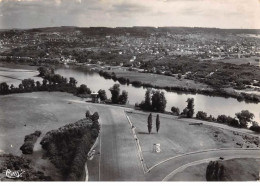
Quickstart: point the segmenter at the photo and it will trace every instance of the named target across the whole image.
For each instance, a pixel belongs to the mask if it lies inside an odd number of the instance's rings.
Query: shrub
[[[210,161],[207,167],[206,172],[206,180],[209,181],[223,181],[224,179],[224,170],[225,172],[224,166],[217,161]]]
[[[65,180],[78,180],[82,177],[82,173],[84,173],[84,169],[85,163],[87,159],[87,155],[99,132],[96,128],[92,128],[93,122],[88,119],[84,119],[75,123],[66,125],[58,129],[47,132],[41,141],[42,148],[46,151],[46,155],[55,166],[56,168],[60,170],[63,175]],[[95,131],[95,134],[91,133]]]
[[[133,81],[132,84],[134,87],[141,87],[142,86],[142,82],[138,81]]]
[[[121,96],[120,94],[118,102],[121,104],[126,104],[128,99],[128,93],[124,90],[123,89]]]
[[[26,135],[24,140],[24,144],[20,147],[20,150],[22,150],[22,153],[25,154],[31,154],[33,153],[33,149],[36,142],[38,138],[39,136],[40,138],[41,132],[42,131],[35,131],[35,132],[29,135]]]
[[[207,120],[208,118],[207,117],[207,113],[202,111],[198,111],[196,115],[196,118],[202,120]]]
[[[91,92],[91,91],[85,84],[81,84],[80,87],[77,88],[77,94],[90,94]]]
[[[112,97],[111,98],[112,103],[117,104],[119,100],[120,90],[120,85],[118,84],[114,84],[113,87],[112,87],[109,89],[111,93]]]
[[[252,127],[251,125],[250,130],[260,133],[260,127],[258,123],[254,121],[253,123],[252,121]]]
[[[164,93],[164,92],[157,91],[153,93],[152,98],[152,107],[153,111],[155,111],[164,112],[166,107],[166,103],[167,103]]]
[[[183,110],[184,111],[180,114],[186,116],[188,118],[192,118],[194,114],[194,98],[188,98],[186,102],[187,102],[187,107]]]
[[[178,107],[174,107],[174,105],[171,109],[171,110],[174,116],[175,115],[177,116],[180,115],[180,111]]]
[[[117,79],[120,84],[126,84],[127,83],[127,79],[123,77],[120,77]]]
[[[222,123],[227,123],[228,120],[226,119],[229,118],[225,115],[219,115],[217,118],[217,122]]]
[[[107,100],[107,98],[106,91],[101,89],[98,91],[98,97],[99,97],[101,101],[103,101]]]
[[[251,122],[254,117],[254,114],[249,112],[248,110],[242,110],[241,112],[237,113],[236,112],[236,117],[237,117],[239,121],[240,127],[245,128],[247,128],[247,124]]]
[[[99,119],[99,115],[96,111],[91,117],[91,120],[94,121],[98,121]]]
[[[229,116],[223,115],[219,115],[217,118],[217,122],[220,123],[226,124],[234,127],[239,127],[239,124],[238,120]]]
[[[88,109],[85,114],[85,117],[88,118],[90,117],[90,111]]]

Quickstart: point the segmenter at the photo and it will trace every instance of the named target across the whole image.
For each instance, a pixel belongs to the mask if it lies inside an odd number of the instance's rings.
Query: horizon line
[[[179,28],[195,28],[208,29],[212,29],[229,30],[260,30],[260,28],[225,28],[213,27],[209,27],[191,26],[147,26],[143,25],[131,26],[115,26],[117,27],[109,26],[83,26],[85,27],[80,26],[62,25],[58,26],[51,26],[41,27],[23,28],[1,28],[0,30],[27,30],[36,29],[53,28],[69,27],[74,28],[108,28],[112,29],[121,28],[139,28],[137,27],[144,28]]]

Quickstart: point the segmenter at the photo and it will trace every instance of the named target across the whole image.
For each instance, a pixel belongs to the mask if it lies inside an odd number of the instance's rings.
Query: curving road
[[[98,144],[95,149],[96,150],[96,154],[93,160],[88,161],[89,181],[164,181],[171,180],[172,176],[177,172],[188,166],[193,165],[222,157],[226,159],[239,158],[260,158],[260,149],[215,149],[188,153],[170,158],[159,163],[148,169],[144,169],[142,165],[146,161],[141,161],[140,154],[130,125],[124,112],[125,108],[113,106],[96,104],[88,104],[89,108],[92,112],[97,111],[100,115],[102,128]]]
[[[199,161],[204,162],[222,157],[225,159],[242,158],[260,158],[260,150],[258,149],[251,149],[253,150],[245,149],[218,149],[214,150],[209,150],[205,151],[195,152],[188,154],[173,157],[149,169],[151,170],[146,175],[146,180],[149,181],[165,181],[170,180],[170,179],[180,167],[184,167],[195,164]]]

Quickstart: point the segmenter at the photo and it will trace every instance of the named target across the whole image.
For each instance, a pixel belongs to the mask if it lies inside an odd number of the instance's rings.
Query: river
[[[233,98],[225,98],[219,97],[209,96],[198,94],[195,95],[191,94],[180,94],[173,92],[169,92],[162,90],[165,94],[167,101],[166,110],[170,111],[172,106],[178,107],[181,111],[185,108],[187,104],[186,102],[187,98],[194,98],[195,112],[200,111],[207,112],[208,115],[212,115],[215,117],[222,114],[229,115],[233,117],[236,115],[234,114],[243,110],[248,110],[254,114],[255,118],[254,120],[260,123],[260,104],[240,102]],[[85,84],[93,91],[97,92],[100,88],[105,90],[109,99],[111,96],[109,88],[113,86],[116,82],[111,79],[106,79],[102,77],[97,73],[90,73],[85,71],[73,69],[64,68],[56,69],[56,73],[68,78],[73,77],[78,81],[78,85]],[[132,104],[139,103],[144,99],[146,88],[141,87],[139,88],[134,87],[131,85],[120,85],[120,89],[128,92],[129,103]]]

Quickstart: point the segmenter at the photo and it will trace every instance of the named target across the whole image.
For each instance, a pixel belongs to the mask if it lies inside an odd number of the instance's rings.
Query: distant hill
[[[60,27],[56,27],[38,28],[22,30],[20,30],[14,29],[17,31],[38,32],[61,32],[63,33],[76,31],[80,31],[86,34],[91,35],[122,35],[126,34],[133,35],[149,35],[152,33],[167,33],[167,32],[175,34],[196,33],[207,33],[228,34],[228,33],[235,34],[260,34],[260,29],[223,29],[215,28],[185,27],[157,27],[159,28],[153,27],[140,26],[128,27],[118,27],[114,28],[104,27],[89,27],[83,28],[85,27],[66,26],[62,26]],[[9,30],[4,30],[5,32]]]

